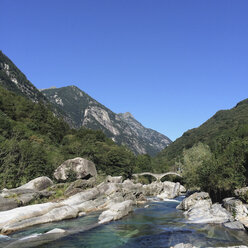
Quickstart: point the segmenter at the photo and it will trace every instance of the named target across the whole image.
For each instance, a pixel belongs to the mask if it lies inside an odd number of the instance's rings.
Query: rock
[[[238,220],[243,217],[246,217],[248,215],[248,211],[244,204],[243,205],[242,201],[233,197],[229,197],[231,198],[227,198],[223,199],[223,206],[233,215],[236,220]]]
[[[177,207],[177,209],[186,210],[188,210],[196,204],[197,202],[205,200],[202,204],[204,204],[204,202],[208,205],[209,203],[211,206],[212,202],[208,193],[204,192],[196,192],[183,200]]]
[[[44,176],[36,178],[25,184],[15,189],[30,189],[36,191],[41,191],[53,185],[53,183],[51,179],[47,177]]]
[[[7,198],[8,198],[8,200],[0,201],[0,211],[1,209],[1,201],[3,205],[5,203],[4,202],[8,203],[9,208],[2,208],[2,210],[9,210],[19,206],[23,206],[29,204],[32,200],[45,197],[49,197],[51,194],[48,192],[43,190],[53,185],[53,182],[47,177],[39,177],[35,179],[34,179],[27,183],[17,188],[11,189],[3,189],[0,195],[1,196]],[[12,204],[9,203],[12,202]]]
[[[54,177],[58,180],[64,180],[64,181],[68,179],[69,174],[71,171],[76,173],[76,177],[79,179],[82,178],[95,177],[97,176],[97,172],[95,166],[96,165],[92,162],[83,158],[78,157],[76,158],[67,160],[63,163],[56,169],[54,173]]]
[[[66,231],[64,229],[56,228],[51,230],[45,233],[48,233],[46,234],[57,233],[65,233]]]
[[[248,226],[248,210],[246,206],[242,203],[242,201],[233,197],[229,198],[227,198],[223,199],[223,206],[232,214],[235,219],[236,220],[240,222],[244,225],[247,230]]]
[[[180,185],[180,190],[179,188],[180,195],[185,195],[187,191],[185,187],[182,185]]]
[[[55,208],[45,214],[40,216],[36,216],[32,218],[24,219],[24,220],[6,225],[2,228],[2,232],[5,233],[14,232],[12,231],[20,230],[28,226],[32,226],[34,225],[63,220],[77,217],[78,211],[74,208],[70,206],[60,206],[62,207]]]
[[[171,248],[193,248],[196,247],[191,244],[187,243],[188,244],[181,243],[179,244],[178,244]]]
[[[132,206],[134,202],[130,200],[128,200],[126,201],[112,205],[109,210],[104,211],[99,217],[98,220],[100,221],[97,223],[101,224],[106,223],[113,220],[117,220],[121,218],[126,215],[133,210]]]
[[[245,230],[244,225],[238,221],[234,221],[232,222],[228,222],[223,224],[224,226],[230,229],[239,230]]]
[[[7,199],[9,198],[5,198],[1,196],[0,197],[0,211],[4,211],[12,209],[18,207],[18,203],[15,199],[11,198]]]
[[[234,192],[235,196],[240,197],[245,197],[247,195],[248,198],[248,187],[242,187],[244,188],[236,189]]]
[[[42,245],[44,245],[51,242],[66,236],[70,234],[70,233],[62,229],[56,228],[43,234],[39,233],[30,235],[13,242],[6,246],[6,248],[27,248],[36,247]]]
[[[144,193],[147,196],[156,196],[162,193],[162,192],[164,188],[164,186],[163,182],[152,182],[152,183],[147,185],[143,185]]]
[[[213,205],[208,193],[204,192],[199,192],[201,193],[195,193],[186,198],[179,204],[177,208],[179,209],[186,210],[184,213],[190,223],[224,223],[229,221],[233,221],[233,218],[231,214],[219,204],[213,204]]]
[[[180,195],[180,183],[177,183],[166,181],[164,183],[163,181],[163,186],[162,193],[158,194],[157,197],[164,200],[165,199],[172,199]]]
[[[115,183],[122,183],[123,179],[122,176],[117,176],[113,177],[109,175],[108,177],[107,175],[106,182]]]
[[[181,243],[179,244],[178,244],[170,248],[199,248],[195,246],[191,245],[193,244],[186,243],[188,244]],[[240,246],[236,246],[220,247],[205,247],[208,248],[248,248],[247,246],[242,245]]]
[[[39,197],[39,193],[38,192],[34,192],[32,193],[22,194],[17,196],[17,198],[20,203],[20,205],[24,206],[29,204],[30,202],[36,198],[39,198],[38,195]]]
[[[95,178],[93,177],[87,180],[81,179],[79,179],[73,182],[66,188],[65,193],[66,196],[70,196],[79,192],[83,191],[84,189],[91,188],[95,185]]]
[[[72,188],[70,189],[66,189],[64,193],[65,196],[68,197],[72,196],[83,191],[83,189],[79,188]]]

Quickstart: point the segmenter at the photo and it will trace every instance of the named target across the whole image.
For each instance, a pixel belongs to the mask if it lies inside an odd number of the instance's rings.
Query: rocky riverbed
[[[160,182],[156,181],[146,185],[140,184],[128,179],[123,181],[122,177],[114,177],[108,176],[102,183],[98,184],[96,182],[97,173],[93,164],[81,158],[65,161],[55,172],[57,180],[67,180],[69,170],[74,170],[80,178],[69,184],[61,183],[57,184],[53,184],[52,180],[47,177],[43,177],[37,178],[20,187],[13,189],[3,189],[0,194],[0,227],[0,231],[2,235],[8,235],[33,226],[77,218],[82,216],[86,216],[93,212],[99,213],[96,222],[84,228],[69,230],[65,230],[62,228],[57,228],[49,230],[38,235],[33,235],[19,239],[9,243],[7,247],[35,247],[38,245],[51,242],[76,233],[96,228],[104,224],[121,219],[129,214],[138,206],[142,206],[148,201],[149,197],[155,198],[161,201],[172,199],[186,193],[186,189],[179,183],[169,182],[170,181]],[[242,231],[246,230],[248,226],[247,207],[242,201],[236,198],[225,198],[221,204],[217,203],[213,204],[207,192],[197,192],[190,195],[182,201],[176,208],[184,214],[185,222],[193,224],[220,224],[225,228]],[[53,190],[61,186],[66,187],[64,194],[65,197],[39,204],[30,204],[37,200],[45,199],[54,194]],[[89,179],[81,179],[83,174],[83,177],[94,176]]]

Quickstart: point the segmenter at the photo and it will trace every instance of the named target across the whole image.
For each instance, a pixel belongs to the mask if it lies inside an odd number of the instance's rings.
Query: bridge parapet
[[[140,176],[149,175],[155,177],[157,181],[161,181],[161,179],[165,176],[170,175],[174,175],[179,177],[183,177],[178,173],[174,172],[168,172],[159,174],[148,172],[145,172],[141,173],[137,173],[132,175],[137,178]]]

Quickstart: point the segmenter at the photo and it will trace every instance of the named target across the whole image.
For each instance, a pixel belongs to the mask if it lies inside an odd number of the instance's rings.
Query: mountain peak
[[[125,119],[131,118],[135,119],[133,115],[129,112],[124,112],[126,113],[119,113],[119,115],[120,115]]]

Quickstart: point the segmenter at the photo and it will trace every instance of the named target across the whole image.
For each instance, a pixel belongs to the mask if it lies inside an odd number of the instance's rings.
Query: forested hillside
[[[142,166],[144,166],[143,155],[136,156],[129,150],[125,147],[116,145],[112,140],[108,138],[100,131],[95,131],[84,128],[78,130],[72,129],[61,119],[58,119],[49,108],[41,103],[35,103],[21,96],[0,87],[0,183],[0,187],[15,187],[39,176],[47,176],[52,177],[54,169],[61,164],[64,160],[80,156],[92,160],[96,165],[98,172],[104,174],[129,176],[134,171],[139,171],[138,167],[142,170]]]
[[[182,136],[161,152],[154,160],[154,167],[161,170],[171,168],[175,170],[182,170],[186,183],[192,187],[199,187],[204,190],[208,191],[217,197],[219,195],[227,194],[236,188],[246,185],[248,181],[248,99],[237,104],[234,108],[227,110],[222,110],[218,112],[211,118],[199,127],[188,131]]]
[[[171,143],[170,139],[164,135],[152,129],[146,128],[133,117],[130,113],[120,114],[115,113],[88,95],[77,87],[72,85],[68,87],[44,89],[42,92],[56,109],[62,110],[60,112],[66,114],[64,119],[73,127],[78,128],[83,126],[95,130],[102,130],[105,134],[119,145],[124,144],[137,154],[147,154],[154,156],[164,148]]]

